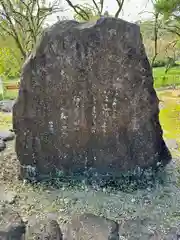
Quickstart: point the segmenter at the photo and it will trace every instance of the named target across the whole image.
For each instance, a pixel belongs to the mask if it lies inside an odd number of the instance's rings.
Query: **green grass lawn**
[[[165,68],[163,67],[155,68],[153,69],[154,83],[154,87],[157,88],[169,86],[174,85],[180,85],[180,66],[176,66],[178,67],[173,67],[173,68],[169,70],[167,74],[165,74]]]
[[[180,156],[180,126],[179,122],[180,116],[180,91],[178,88],[177,90],[157,91],[158,96],[159,98],[162,102],[163,107],[162,108],[159,115],[160,122],[163,129],[163,135],[165,139],[175,139],[179,147],[179,150],[174,153],[176,157],[176,155]]]
[[[12,129],[12,115],[8,113],[4,113],[0,112],[0,130],[5,130]]]

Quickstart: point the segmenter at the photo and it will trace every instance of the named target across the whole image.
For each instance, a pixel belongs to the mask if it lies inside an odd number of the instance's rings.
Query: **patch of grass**
[[[1,113],[0,111],[0,129],[8,129],[12,128],[12,115],[9,113]]]
[[[180,66],[177,67],[174,67],[169,70],[167,74],[165,74],[165,67],[154,68],[153,70],[154,82],[154,87],[157,88],[175,85],[180,85]]]
[[[164,131],[164,136],[167,138],[172,139],[176,139],[179,143],[180,145],[180,127],[179,123],[180,115],[180,97],[176,96],[178,97],[173,96],[172,92],[167,91],[159,94],[159,98],[163,101],[163,105],[164,105],[160,112],[160,116],[159,114],[161,124]]]
[[[172,91],[163,91],[158,93],[158,96],[159,98],[162,102],[162,108],[159,115],[160,122],[163,130],[163,135],[165,139],[175,140],[175,141],[179,147],[175,150],[172,149],[172,155],[179,158],[180,156],[180,126],[179,122],[180,116],[180,91],[176,90]]]
[[[179,143],[180,145],[180,127],[179,123],[180,113],[180,105],[175,104],[174,102],[171,102],[167,104],[165,108],[161,110],[160,114],[160,118],[161,124],[163,128],[164,130],[165,128],[165,134],[164,132],[165,137],[172,139],[176,139]]]

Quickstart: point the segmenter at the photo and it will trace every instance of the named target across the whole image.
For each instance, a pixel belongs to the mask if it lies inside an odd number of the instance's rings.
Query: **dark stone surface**
[[[0,152],[4,150],[6,147],[6,146],[5,142],[1,139],[0,140]]]
[[[98,216],[91,214],[87,213],[82,215],[73,217],[71,223],[67,225],[67,229],[65,234],[64,235],[63,240],[76,240],[83,239],[104,240],[119,240],[119,227],[118,223],[115,222],[110,220],[103,217]]]
[[[122,238],[130,240],[154,240],[161,239],[163,238],[159,238],[159,231],[156,230],[157,226],[155,225],[154,221],[151,220],[150,216],[146,216],[142,217],[137,216],[137,217],[130,219],[124,219],[120,225],[119,229],[120,235],[121,233]]]
[[[26,227],[18,213],[13,210],[12,208],[8,207],[1,206],[0,211],[0,239],[7,240],[23,240],[23,239],[25,232],[25,227]]]
[[[171,156],[162,137],[162,131],[159,121],[159,101],[153,86],[152,71],[146,55],[139,28],[137,25],[119,19],[105,18],[98,22],[80,23],[73,21],[65,21],[59,22],[46,30],[36,50],[25,62],[22,73],[19,95],[13,109],[13,128],[16,133],[16,152],[21,165],[36,167],[39,174],[49,174],[61,169],[66,172],[94,168],[103,173],[111,173],[132,170],[136,167],[147,168],[161,163],[165,165],[171,160]]]
[[[49,219],[43,220],[37,222],[36,219],[33,224],[27,227],[26,240],[65,240],[62,238],[62,234],[59,226],[56,220]]]
[[[10,141],[14,139],[15,138],[15,134],[13,132],[5,130],[0,130],[0,139],[4,141]]]
[[[163,240],[180,240],[180,226],[178,227],[172,227],[166,235]]]

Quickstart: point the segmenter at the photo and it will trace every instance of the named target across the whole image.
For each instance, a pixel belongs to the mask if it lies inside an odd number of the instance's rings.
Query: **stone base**
[[[0,152],[4,150],[6,147],[6,146],[5,142],[1,139],[0,140]]]
[[[104,172],[99,172],[95,169],[91,169],[87,171],[81,171],[75,172],[70,175],[61,171],[52,172],[51,174],[43,175],[37,171],[36,167],[26,166],[21,166],[21,169],[19,179],[23,180],[24,179],[30,183],[35,183],[40,182],[47,183],[47,185],[52,185],[57,188],[64,186],[79,186],[85,185],[97,189],[106,187],[116,189],[123,191],[133,191],[139,189],[144,189],[148,187],[154,187],[157,181],[164,181],[159,177],[160,173],[164,168],[163,163],[159,163],[154,166],[148,168],[144,168],[137,167],[132,171],[125,172],[120,173],[119,171],[114,171],[108,174]]]

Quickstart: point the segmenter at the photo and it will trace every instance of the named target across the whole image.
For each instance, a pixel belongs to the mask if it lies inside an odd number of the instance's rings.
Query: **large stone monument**
[[[161,164],[165,165],[170,161],[171,156],[162,137],[162,131],[159,121],[159,102],[153,87],[152,71],[143,45],[139,26],[119,19],[111,18],[104,18],[94,22],[79,23],[75,21],[63,21],[57,23],[45,31],[34,53],[32,53],[25,63],[23,68],[20,85],[19,95],[13,109],[13,123],[16,136],[16,152],[23,169],[29,168],[39,174],[48,174],[60,169],[66,173],[92,168],[103,173],[109,173],[133,170],[137,166],[145,168]]]

